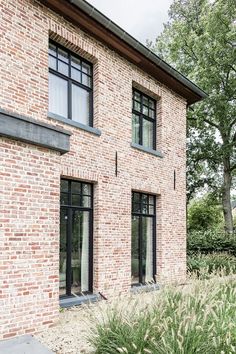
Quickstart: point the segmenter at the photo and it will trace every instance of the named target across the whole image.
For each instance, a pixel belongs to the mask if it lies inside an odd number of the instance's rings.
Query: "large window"
[[[154,149],[156,148],[156,101],[148,96],[133,88],[133,99],[132,122],[132,142],[143,146],[147,148]]]
[[[60,296],[72,296],[74,295],[92,291],[92,209],[93,201],[91,184],[68,180],[62,179],[61,182],[61,210],[60,233]]]
[[[54,43],[49,42],[49,112],[62,117],[87,125],[92,126],[92,78],[92,65],[85,60]]]
[[[132,285],[144,284],[155,281],[154,280],[156,265],[156,226],[156,203],[155,196],[141,193],[133,192],[132,195],[132,222],[131,263]]]

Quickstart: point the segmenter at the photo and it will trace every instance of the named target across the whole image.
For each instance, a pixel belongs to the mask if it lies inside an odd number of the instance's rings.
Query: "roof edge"
[[[131,63],[135,65],[177,94],[185,99],[188,106],[207,97],[207,93],[163,60],[107,17],[85,0],[38,0],[44,5],[57,13],[73,24],[125,58]]]
[[[106,16],[85,0],[69,0],[70,3],[77,6],[87,14],[112,32],[122,40],[138,51],[155,64],[160,67],[166,72],[172,76],[192,91],[201,97],[201,99],[206,98],[208,94],[186,77],[166,62],[145,46],[139,41]]]

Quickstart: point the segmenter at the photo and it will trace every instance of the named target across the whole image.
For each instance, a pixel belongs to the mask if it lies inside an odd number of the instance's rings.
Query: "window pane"
[[[58,62],[58,71],[63,74],[67,76],[68,76],[68,65],[63,62],[59,61]]]
[[[81,184],[80,182],[76,182],[72,181],[71,183],[71,187],[72,193],[81,193]]]
[[[87,208],[91,207],[91,197],[89,196],[83,196],[82,199],[82,205],[83,207],[87,207]]]
[[[140,142],[140,120],[138,115],[133,114],[132,117],[132,142],[135,143],[139,144]]]
[[[63,61],[67,63],[68,63],[68,53],[65,51],[59,48],[58,49],[58,58]]]
[[[91,75],[91,66],[84,62],[82,62],[82,71],[87,74],[90,75]]]
[[[72,272],[71,277],[72,277],[71,282],[72,283],[71,290],[72,294],[76,294],[90,290],[89,289],[89,212],[74,210],[72,212],[72,243],[71,264],[71,268]]]
[[[65,295],[66,291],[66,272],[67,254],[66,249],[67,251],[67,222],[68,220],[67,211],[63,209],[61,209],[60,220],[60,262],[59,269],[60,267],[59,274],[59,294],[61,295]]]
[[[61,180],[61,191],[64,192],[68,192],[68,181],[66,180]]]
[[[134,91],[134,98],[135,100],[140,102],[141,100],[141,98],[140,93],[139,93],[136,91]]]
[[[152,204],[153,206],[154,202],[154,196],[153,195],[149,195],[149,204]]]
[[[49,73],[49,111],[52,113],[57,114],[66,118],[68,117],[68,85],[67,81],[54,75],[54,74]]]
[[[81,70],[81,63],[80,59],[77,58],[73,56],[71,58],[71,65],[77,69]]]
[[[78,194],[72,194],[72,205],[75,206],[81,206],[81,196]]]
[[[148,116],[148,107],[144,106],[143,105],[143,110],[142,111],[144,115]]]
[[[132,219],[132,231],[131,250],[131,272],[132,278],[131,283],[134,284],[138,284],[139,282],[139,217],[135,216],[133,216]]]
[[[154,214],[154,205],[149,205],[149,214]]]
[[[71,77],[75,80],[79,82],[81,82],[81,72],[76,69],[75,70],[72,66],[71,71]]]
[[[49,43],[49,53],[52,55],[56,56],[56,46],[51,43]]]
[[[151,109],[155,109],[155,102],[153,100],[149,99],[149,106]]]
[[[55,58],[51,56],[49,56],[49,67],[53,69],[54,70],[56,70],[56,58]]]
[[[140,203],[140,199],[141,195],[142,194],[138,193],[133,192],[133,200],[132,198],[133,203]]]
[[[148,195],[146,194],[142,194],[142,201],[144,204],[148,204]]]
[[[149,101],[147,97],[145,96],[143,96],[143,104],[147,106],[149,105]]]
[[[139,112],[141,111],[141,104],[138,102],[134,101],[134,109]]]
[[[68,205],[69,203],[68,197],[68,193],[61,193],[61,205]]]
[[[141,204],[139,203],[133,203],[133,212],[136,213],[141,213]]]
[[[89,125],[89,100],[90,102],[89,92],[75,85],[72,85],[72,118],[73,120],[81,123],[87,125]]]
[[[82,186],[82,193],[85,195],[91,195],[91,186],[92,185],[83,183]]]
[[[143,243],[142,248],[142,272],[143,280],[145,283],[153,281],[153,218],[151,217],[142,217],[142,239]]]
[[[142,213],[144,214],[148,214],[148,205],[146,204],[142,204]]]
[[[91,87],[91,81],[90,77],[85,74],[82,74],[82,84],[86,86]]]
[[[143,146],[146,147],[150,148],[154,148],[153,143],[153,122],[151,122],[145,119],[143,119]]]
[[[155,111],[151,109],[149,109],[149,117],[155,119]]]

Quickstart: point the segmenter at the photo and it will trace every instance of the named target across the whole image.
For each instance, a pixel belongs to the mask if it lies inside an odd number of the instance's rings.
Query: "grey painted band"
[[[48,148],[54,150],[59,151],[62,155],[70,150],[70,140],[69,140],[71,133],[67,131],[42,122],[37,121],[37,120],[0,109],[0,136],[2,136],[21,141],[31,144]]]

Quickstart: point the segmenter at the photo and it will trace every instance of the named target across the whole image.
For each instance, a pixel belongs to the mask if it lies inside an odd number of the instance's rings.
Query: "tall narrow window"
[[[60,234],[60,296],[71,296],[87,292],[92,292],[92,207],[93,203],[92,190],[92,185],[87,183],[61,179],[61,211]]]
[[[93,92],[92,85],[92,65],[85,60],[54,43],[50,42],[49,45],[49,112],[62,117],[87,125],[92,126],[92,96]]]
[[[147,148],[154,149],[156,148],[156,101],[148,96],[133,88],[133,98],[132,121],[132,142],[143,146]]]
[[[155,196],[141,193],[133,192],[132,195],[132,234],[131,251],[132,249],[131,261],[132,285],[144,284],[155,281],[154,280],[156,265],[156,239],[155,234],[156,226],[156,203]]]

